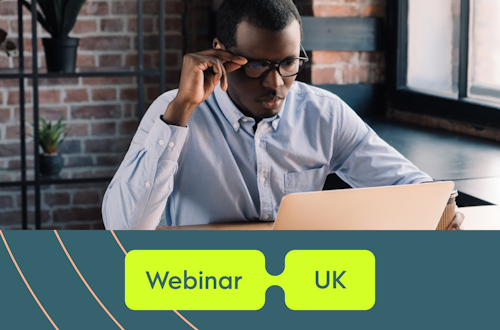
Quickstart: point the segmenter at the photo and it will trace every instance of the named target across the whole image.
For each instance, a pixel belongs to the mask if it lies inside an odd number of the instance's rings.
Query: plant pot
[[[41,154],[40,157],[40,173],[43,175],[58,175],[62,169],[63,165],[63,159],[61,155],[55,154]]]
[[[71,73],[75,71],[77,55],[77,50],[79,43],[79,38],[43,38],[42,40],[45,52],[46,64],[48,72],[60,72]]]

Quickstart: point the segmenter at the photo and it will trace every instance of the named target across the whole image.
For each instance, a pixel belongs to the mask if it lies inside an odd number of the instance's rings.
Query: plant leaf
[[[47,23],[46,19],[42,13],[39,12],[41,11],[37,11],[37,19],[44,29],[53,36],[54,34],[54,29]],[[31,13],[31,4],[29,3],[25,0],[23,0],[23,4]]]
[[[61,33],[63,37],[66,37],[73,28],[75,24],[82,7],[86,0],[63,0],[63,9],[62,7],[63,19]]]

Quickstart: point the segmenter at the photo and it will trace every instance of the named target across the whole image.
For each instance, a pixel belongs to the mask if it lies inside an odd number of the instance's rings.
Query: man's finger
[[[242,65],[237,64],[233,62],[227,62],[223,64],[225,65],[224,66],[227,74],[234,71],[240,68],[241,68]]]
[[[211,56],[219,58],[225,62],[233,62],[242,65],[247,63],[248,61],[244,57],[235,55],[230,52],[222,50],[212,49],[203,51],[196,53],[198,54],[206,56]]]
[[[460,228],[462,224],[465,219],[465,217],[462,213],[458,212],[456,212],[456,213],[450,224],[447,229],[448,230],[459,230],[462,228]]]

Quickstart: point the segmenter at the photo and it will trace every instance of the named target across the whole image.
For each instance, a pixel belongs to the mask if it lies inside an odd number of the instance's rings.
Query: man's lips
[[[274,96],[270,97],[266,97],[259,100],[264,106],[265,108],[272,109],[279,107],[283,98],[282,98]]]

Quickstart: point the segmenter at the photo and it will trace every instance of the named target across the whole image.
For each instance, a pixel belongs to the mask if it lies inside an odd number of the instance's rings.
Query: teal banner
[[[344,231],[161,231],[154,232],[94,231],[1,231],[0,252],[0,329],[197,329],[201,330],[258,329],[483,329],[497,327],[500,320],[500,261],[500,232],[494,231],[430,231],[426,232]],[[279,275],[284,271],[286,254],[293,250],[369,250],[376,256],[376,301],[371,309],[352,311],[317,311],[291,310],[286,306],[284,289],[277,286],[270,286],[265,293],[265,306],[256,311],[239,311],[217,310],[208,311],[164,310],[155,311],[131,310],[125,305],[125,255],[132,250],[260,250],[265,256],[265,269],[271,275]]]

